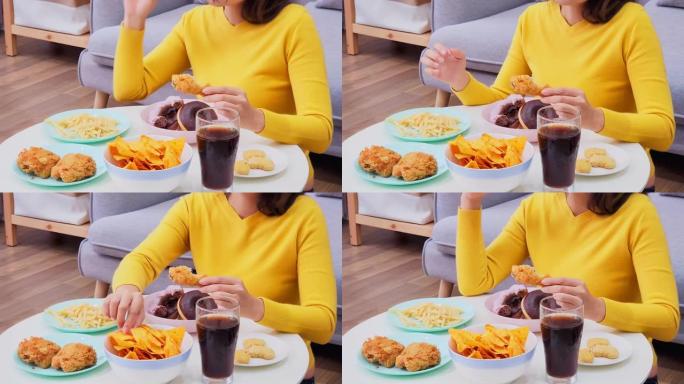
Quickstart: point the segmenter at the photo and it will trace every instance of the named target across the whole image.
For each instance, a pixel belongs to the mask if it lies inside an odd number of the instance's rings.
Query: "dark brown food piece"
[[[550,105],[544,103],[539,100],[535,99],[527,102],[521,107],[518,113],[518,118],[522,126],[527,129],[537,129],[537,114],[540,109],[544,107]],[[554,112],[552,112],[549,117],[552,118],[556,118],[557,114]]]
[[[178,313],[181,319],[186,320],[195,320],[196,316],[196,304],[198,300],[210,296],[197,290],[193,290],[184,293],[182,297],[178,300],[177,305]],[[207,306],[208,309],[213,309],[218,307],[211,299],[210,302]]]
[[[199,110],[210,107],[209,105],[203,102],[199,101],[192,101],[187,103],[186,103],[178,110],[177,115],[177,119],[181,130],[190,131],[196,131],[196,115]],[[216,114],[212,110],[211,118],[215,119],[217,118]]]

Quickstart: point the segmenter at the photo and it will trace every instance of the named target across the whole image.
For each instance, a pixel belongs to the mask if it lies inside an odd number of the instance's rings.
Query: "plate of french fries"
[[[48,307],[43,314],[43,318],[48,325],[63,332],[82,333],[96,333],[112,329],[117,327],[116,321],[104,315],[102,311],[102,307],[103,299],[89,298],[91,299],[78,299],[66,301]]]

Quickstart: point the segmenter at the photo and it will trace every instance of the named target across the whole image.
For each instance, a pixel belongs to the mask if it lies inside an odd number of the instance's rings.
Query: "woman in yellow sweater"
[[[540,274],[553,276],[542,281],[543,291],[551,293],[561,292],[581,297],[585,306],[585,317],[622,331],[643,333],[648,337],[666,341],[675,338],[679,327],[680,317],[676,284],[669,257],[667,242],[656,209],[645,194],[625,194],[539,193],[524,199],[498,237],[485,247],[481,226],[481,194],[463,193],[458,214],[456,253],[458,288],[463,295],[477,295],[489,291],[510,275],[512,265],[520,265],[529,257]]]
[[[211,85],[203,90],[204,100],[219,106],[234,108],[240,112],[241,127],[282,143],[299,145],[306,151],[321,153],[327,149],[332,139],[332,111],[322,46],[313,20],[304,7],[286,0],[209,0],[207,6],[199,6],[184,14],[168,36],[153,50],[143,58],[143,41],[145,21],[159,0],[124,0],[125,13],[114,61],[114,97],[118,100],[141,100],[171,80],[171,75],[181,73],[191,67],[198,83]],[[312,188],[313,172],[311,168],[308,189]]]
[[[482,105],[502,99],[512,93],[511,78],[516,75],[532,75],[537,83],[550,86],[542,91],[542,101],[551,104],[570,104],[581,111],[582,127],[621,141],[641,143],[644,147],[664,151],[674,142],[675,126],[672,102],[659,41],[649,16],[641,5],[627,0],[550,0],[529,6],[521,15],[506,58],[493,85],[488,87],[474,78],[466,69],[466,53],[456,48],[448,48],[438,44],[421,58],[428,74],[451,85],[452,90],[464,105]],[[653,171],[647,187],[653,186],[654,176]]]
[[[113,277],[113,292],[104,302],[104,313],[115,319],[124,331],[137,326],[145,319],[141,293],[153,281],[176,259],[187,251],[191,251],[197,273],[209,276],[200,280],[201,290],[218,298],[227,294],[239,301],[242,316],[279,331],[299,334],[306,340],[309,348],[310,362],[306,383],[313,383],[314,361],[309,342],[326,343],[334,333],[336,322],[336,288],[326,222],[323,214],[313,199],[295,194],[247,194],[197,193],[184,196],[171,208],[159,225],[147,238],[122,260]]]

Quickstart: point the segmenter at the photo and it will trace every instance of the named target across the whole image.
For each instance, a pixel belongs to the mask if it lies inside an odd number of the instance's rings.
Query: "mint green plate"
[[[104,299],[88,298],[86,299],[78,299],[66,301],[48,307],[43,313],[43,319],[49,326],[63,332],[74,333],[96,333],[110,330],[117,327],[116,321],[112,324],[96,328],[83,328],[75,326],[71,327],[63,325],[49,312],[52,311],[58,311],[75,305],[86,304],[101,307]]]
[[[464,112],[454,108],[448,108],[427,107],[423,108],[416,108],[403,111],[394,114],[385,119],[384,126],[390,134],[402,140],[418,142],[433,142],[442,141],[453,138],[469,130],[471,123],[469,116]],[[459,121],[459,126],[457,130],[445,135],[433,137],[407,136],[402,133],[399,128],[394,122],[411,116],[420,113],[426,112],[435,115],[442,115],[458,119]]]
[[[386,312],[389,322],[394,326],[401,329],[412,332],[442,332],[452,328],[456,328],[469,322],[475,315],[475,311],[472,305],[457,297],[451,297],[447,298],[426,298],[410,300],[396,305],[391,308]],[[460,321],[450,324],[447,326],[430,328],[420,324],[412,325],[407,325],[402,322],[397,312],[424,303],[431,303],[451,306],[459,308],[462,312]]]
[[[44,179],[33,175],[29,175],[21,171],[15,162],[12,166],[19,178],[29,183],[45,187],[68,187],[85,183],[92,181],[106,173],[107,169],[104,162],[103,149],[101,148],[78,144],[70,144],[61,143],[43,146],[41,147],[56,154],[61,157],[67,154],[74,153],[80,153],[92,157],[96,164],[96,173],[91,177],[71,183],[67,183],[60,180],[49,178]]]
[[[92,346],[97,354],[97,363],[93,366],[79,371],[71,372],[64,372],[58,369],[48,368],[45,369],[25,363],[19,358],[17,353],[13,353],[15,363],[19,369],[32,374],[50,377],[63,377],[77,375],[86,373],[96,369],[100,366],[106,363],[106,358],[104,350],[104,344],[103,339],[87,335],[75,334],[45,333],[47,334],[31,335],[44,338],[61,346],[71,343],[80,343]]]
[[[449,335],[438,335],[414,333],[396,333],[383,335],[402,344],[406,347],[410,344],[416,342],[425,342],[435,345],[440,351],[440,360],[439,364],[425,370],[412,372],[397,367],[389,368],[375,364],[369,363],[363,356],[361,352],[361,346],[358,347],[358,363],[369,370],[378,374],[390,376],[410,376],[427,374],[439,369],[445,365],[450,363],[451,359],[449,354],[448,343]]]
[[[439,145],[431,145],[427,144],[399,142],[400,143],[392,143],[381,145],[384,147],[392,150],[398,153],[402,156],[410,152],[423,152],[431,154],[436,160],[438,169],[434,175],[420,180],[408,181],[391,176],[386,178],[363,170],[358,163],[358,155],[354,162],[354,167],[361,178],[374,183],[391,186],[403,186],[423,183],[439,177],[448,170],[444,155],[444,148]]]
[[[111,140],[125,133],[131,127],[131,123],[128,117],[121,113],[105,109],[77,109],[58,113],[49,117],[43,122],[43,126],[49,136],[60,141],[73,143],[86,144],[98,143]],[[117,132],[106,136],[88,139],[78,138],[70,138],[62,136],[56,128],[48,121],[52,120],[55,121],[81,114],[88,114],[100,117],[106,117],[111,118],[117,121]]]

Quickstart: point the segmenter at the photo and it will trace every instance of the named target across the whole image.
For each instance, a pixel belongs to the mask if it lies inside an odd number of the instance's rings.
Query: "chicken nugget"
[[[589,364],[593,363],[594,357],[594,356],[590,348],[581,348],[579,351],[579,361],[582,363],[589,363]]]
[[[241,364],[249,364],[251,358],[247,350],[243,349],[237,349],[235,353],[235,362]]]
[[[615,169],[616,165],[615,159],[608,155],[595,155],[589,158],[592,167],[602,168],[607,169]]]
[[[173,88],[180,92],[193,95],[201,95],[202,91],[205,86],[203,86],[196,82],[195,78],[191,75],[187,74],[173,74],[171,80]]]
[[[249,348],[252,346],[266,346],[266,342],[262,339],[256,338],[248,338],[243,341],[243,344],[244,348]]]
[[[248,175],[250,171],[250,168],[249,163],[245,160],[237,160],[235,163],[234,170],[236,174],[241,175]]]
[[[43,148],[37,147],[31,147],[27,149],[23,149],[19,154],[16,162],[19,169],[26,174],[33,175],[44,179],[50,177],[52,168],[59,162],[60,157],[54,153]]]
[[[542,276],[537,273],[535,268],[531,266],[527,265],[514,265],[511,271],[511,275],[514,279],[518,283],[530,286],[537,286],[541,285],[541,281],[545,278],[550,276],[546,275]]]
[[[274,162],[270,159],[266,157],[253,157],[248,160],[248,164],[251,169],[258,169],[266,171],[272,171],[275,166]]]
[[[590,148],[585,149],[584,154],[586,158],[590,158],[595,155],[606,155],[607,153],[605,149],[601,148],[592,147]]]
[[[421,152],[410,152],[403,156],[397,164],[393,167],[392,174],[395,177],[401,178],[406,181],[413,181],[423,179],[434,175],[437,171],[437,161],[432,155]]]
[[[367,361],[373,364],[378,364],[390,369],[395,366],[397,357],[404,350],[404,346],[396,341],[383,336],[377,336],[365,341],[362,346],[362,354]]]
[[[243,153],[243,157],[245,160],[249,160],[252,158],[262,158],[267,157],[267,155],[263,150],[257,149],[253,149],[249,150],[245,150]]]
[[[591,163],[588,159],[578,159],[576,163],[576,171],[580,173],[584,173],[586,174],[591,173],[592,168]]]
[[[408,345],[396,359],[396,366],[399,368],[403,368],[410,372],[425,370],[440,363],[441,358],[441,354],[438,348],[431,344],[423,342],[418,343],[412,343]]]
[[[610,343],[608,339],[602,338],[591,338],[587,340],[587,347],[590,348],[597,345],[610,345]]]
[[[546,86],[539,85],[535,82],[531,76],[527,75],[519,75],[511,77],[511,86],[514,93],[522,95],[535,96],[539,96],[541,92]]]
[[[53,358],[60,350],[60,346],[53,342],[40,337],[29,337],[29,338],[22,340],[19,345],[17,351],[18,357],[27,364],[34,365],[45,369],[50,367]]]
[[[258,358],[267,360],[271,360],[275,358],[275,353],[273,349],[267,346],[253,345],[246,349],[251,358]]]
[[[594,357],[602,357],[610,359],[617,359],[619,356],[619,352],[616,348],[611,345],[595,345],[591,348],[592,354],[593,352]]]
[[[361,168],[367,172],[376,174],[382,177],[388,177],[392,175],[393,167],[400,161],[401,157],[398,153],[390,149],[380,146],[373,145],[373,146],[363,149],[358,158],[358,163]]]
[[[175,267],[169,267],[169,276],[171,280],[177,284],[181,285],[194,286],[198,286],[201,279],[207,275],[194,274],[190,268],[186,266],[177,266]]]
[[[97,355],[94,349],[88,345],[80,343],[71,343],[65,345],[52,359],[51,364],[52,368],[59,369],[65,372],[70,372],[79,371],[92,366],[96,364],[97,360]]]
[[[93,176],[96,172],[96,164],[92,157],[78,153],[65,155],[51,170],[51,177],[58,180],[61,180],[66,183],[70,183],[82,180]]]

